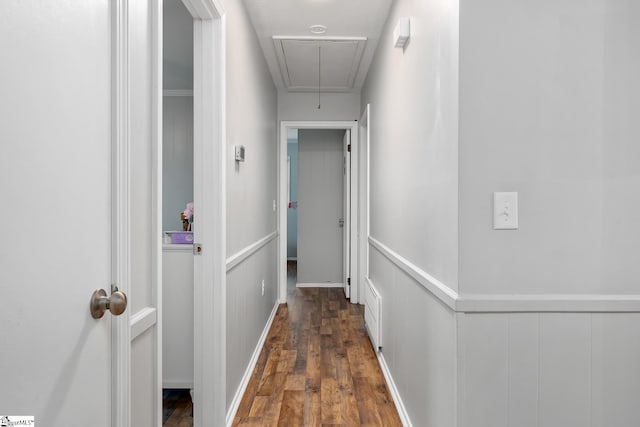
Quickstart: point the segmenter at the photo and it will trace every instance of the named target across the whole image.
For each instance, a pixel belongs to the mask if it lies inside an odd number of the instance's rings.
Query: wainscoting
[[[382,296],[381,324],[383,345],[379,357],[404,424],[468,427],[586,426],[629,427],[640,425],[640,407],[637,403],[640,386],[640,298],[636,295],[460,295],[375,239],[370,238],[370,279]]]

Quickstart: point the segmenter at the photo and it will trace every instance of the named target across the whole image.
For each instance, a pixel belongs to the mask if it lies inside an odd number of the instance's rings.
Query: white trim
[[[640,295],[607,294],[576,294],[572,295],[560,294],[544,294],[510,295],[498,294],[494,295],[461,295],[456,304],[456,311],[468,313],[505,312],[585,312],[589,313],[600,312],[640,312]]]
[[[163,244],[162,247],[163,252],[176,252],[193,253],[193,244]]]
[[[145,331],[157,324],[158,316],[157,309],[153,307],[146,307],[131,315],[130,322],[130,339],[132,342]]]
[[[423,270],[383,244],[374,238],[370,236],[369,241],[370,245],[377,250],[391,261],[398,267],[406,273],[453,310],[456,310],[456,302],[458,298],[458,293],[427,273]]]
[[[162,427],[163,414],[162,377],[163,373],[162,342],[163,333],[162,312],[162,288],[163,280],[162,267],[163,253],[162,216],[163,208],[163,107],[164,103],[163,94],[163,27],[164,19],[162,2],[152,2],[153,34],[152,60],[154,61],[152,81],[152,204],[152,263],[151,285],[152,289],[152,305],[153,315],[147,315],[139,320],[142,331],[138,332],[138,323],[131,319],[130,334],[137,336],[145,330],[142,326],[155,326],[154,337],[155,352],[154,357],[155,366],[154,373],[154,386],[155,390],[154,403],[154,419],[151,424],[157,427]],[[153,317],[153,323],[148,323]]]
[[[351,131],[352,157],[357,159],[358,147],[358,121],[280,121],[280,142],[278,146],[278,233],[279,237],[277,274],[278,278],[278,298],[281,303],[286,303],[287,291],[287,220],[288,198],[286,186],[287,182],[286,167],[288,135],[288,128],[303,129],[342,129]],[[352,210],[350,214],[351,224],[357,224],[358,212],[358,172],[356,164],[352,163],[352,188],[351,201]],[[350,261],[351,281],[353,283],[358,281],[356,264],[358,253],[357,245],[352,244]],[[357,241],[357,227],[351,227],[351,242]],[[352,297],[351,302],[358,301]]]
[[[319,282],[317,283],[296,283],[296,287],[301,288],[343,288],[344,284],[340,282]]]
[[[192,97],[193,95],[193,90],[178,90],[167,89],[163,90],[162,95],[168,97]]]
[[[279,304],[276,302],[269,317],[256,346],[243,376],[229,407],[226,417],[226,426],[231,427],[234,419],[236,415],[243,396],[249,383],[261,352],[279,307]]]
[[[191,389],[193,388],[193,384],[191,381],[191,383],[183,381],[176,381],[166,380],[168,381],[163,381],[163,388],[170,389]]]
[[[372,247],[377,250],[455,312],[467,313],[534,312],[640,312],[640,295],[610,294],[524,294],[517,295],[499,294],[465,294],[461,295],[374,238],[369,236],[369,242]]]
[[[130,178],[131,174],[130,151],[131,126],[130,121],[130,73],[129,50],[129,27],[128,0],[117,0],[112,3],[112,67],[113,71],[112,104],[112,133],[113,137],[112,156],[112,280],[124,294],[130,294],[131,273],[130,262],[131,243],[130,222]],[[131,310],[126,310],[121,316],[112,316],[112,355],[111,359],[112,371],[111,401],[112,399],[112,425],[120,427],[129,427],[131,418],[131,371],[130,322]]]
[[[219,0],[182,0],[182,2],[194,19],[211,20],[219,18],[224,15],[224,8]]]
[[[207,220],[200,222],[194,233],[194,241],[202,245],[202,254],[194,257],[194,373],[193,406],[194,427],[220,425],[224,424],[226,409],[226,170],[226,20],[222,6],[218,0],[182,0],[194,19],[194,202],[198,210],[198,215]]]
[[[454,398],[455,402],[454,409],[454,426],[462,426],[464,421],[462,417],[466,410],[466,365],[465,361],[466,349],[466,342],[464,338],[465,319],[466,313],[455,313],[455,336],[456,344],[454,350],[456,364],[456,368],[454,372]]]
[[[256,242],[248,246],[230,257],[226,261],[226,271],[228,272],[233,269],[240,264],[250,257],[259,250],[270,242],[277,237],[278,233],[276,230]]]
[[[380,366],[394,402],[397,411],[403,426],[406,427],[412,427],[412,424],[403,401],[400,395],[395,382],[392,376],[383,354],[379,351],[375,351]]]
[[[357,232],[358,238],[357,243],[359,254],[356,271],[358,280],[352,280],[352,290],[353,300],[358,303],[364,303],[363,293],[363,289],[365,285],[364,279],[369,276],[369,247],[368,238],[370,234],[369,220],[370,216],[370,188],[369,184],[370,180],[370,158],[369,154],[370,140],[370,104],[367,104],[360,119],[359,126],[359,135],[358,154],[357,159],[358,163],[359,177],[358,202],[360,215],[358,219]]]
[[[297,257],[287,257],[287,261],[297,261]]]

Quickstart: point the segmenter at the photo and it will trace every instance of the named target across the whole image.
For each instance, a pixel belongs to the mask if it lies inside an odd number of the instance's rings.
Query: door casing
[[[226,140],[226,17],[222,3],[218,0],[181,0],[194,19],[194,201],[196,219],[194,231],[194,241],[201,245],[202,251],[194,256],[194,390],[193,396],[194,414],[194,427],[225,425],[226,409],[226,170],[225,162]]]
[[[281,121],[280,128],[280,142],[278,146],[278,231],[279,235],[278,254],[278,298],[280,303],[286,303],[287,289],[287,213],[288,199],[287,186],[288,182],[287,173],[287,139],[288,129],[326,129],[349,130],[351,135],[351,159],[358,159],[358,121]],[[349,269],[351,273],[351,290],[350,301],[356,304],[359,300],[359,285],[357,264],[358,256],[358,245],[353,243],[358,242],[358,227],[356,227],[358,215],[358,161],[351,161],[351,210],[349,214],[349,231],[351,243],[349,262]]]

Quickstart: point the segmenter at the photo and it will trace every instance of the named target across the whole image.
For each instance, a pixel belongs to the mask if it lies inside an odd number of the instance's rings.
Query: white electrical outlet
[[[264,296],[265,290],[265,282],[263,278],[261,285],[261,290],[262,296]]]
[[[494,229],[518,229],[518,192],[494,192],[494,217],[493,221]]]

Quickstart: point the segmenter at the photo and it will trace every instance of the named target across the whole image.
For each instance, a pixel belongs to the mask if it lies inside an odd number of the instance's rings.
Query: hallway
[[[263,349],[234,421],[233,426],[275,426],[358,425],[401,426],[400,421],[364,326],[363,314],[364,306],[351,304],[346,301],[341,288],[295,288],[295,264],[289,263],[288,274],[288,304],[280,306]]]

